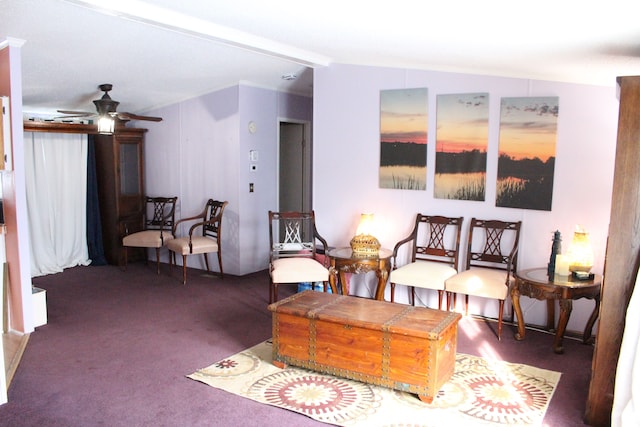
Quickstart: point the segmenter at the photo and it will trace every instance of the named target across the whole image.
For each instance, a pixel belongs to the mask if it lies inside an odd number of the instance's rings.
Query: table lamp
[[[574,232],[573,239],[568,251],[569,265],[569,270],[572,272],[580,272],[589,273],[593,266],[594,258],[594,253],[589,238],[588,232],[578,226]]]
[[[372,235],[373,229],[374,215],[369,213],[361,214],[360,222],[357,229],[356,234],[351,240],[350,245],[354,253],[363,255],[372,254],[378,254],[381,245],[377,238]]]

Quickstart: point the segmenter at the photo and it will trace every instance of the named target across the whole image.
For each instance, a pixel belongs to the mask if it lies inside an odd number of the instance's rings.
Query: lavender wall
[[[596,258],[595,272],[602,273],[610,208],[616,136],[618,104],[615,87],[601,87],[542,81],[436,72],[357,66],[335,65],[327,68],[315,70],[314,87],[314,204],[319,230],[332,246],[347,245],[355,231],[359,214],[366,211],[375,213],[380,226],[378,237],[384,247],[391,247],[409,232],[416,212],[466,217],[462,241],[464,245],[469,219],[473,216],[489,219],[522,220],[519,267],[523,269],[547,265],[553,231],[560,230],[567,245],[576,224],[581,224],[590,231]],[[499,130],[500,97],[558,96],[560,104],[552,212],[494,207]],[[488,92],[490,97],[490,122],[486,202],[478,202],[435,199],[433,195],[433,179],[436,127],[436,94]],[[425,87],[429,90],[428,180],[426,191],[379,189],[378,184],[379,146],[379,90]],[[575,302],[569,326],[570,330],[582,330],[593,307],[593,301],[581,300]],[[526,322],[545,324],[546,309],[543,303],[523,298],[522,305]],[[497,302],[471,298],[470,312],[497,317]],[[372,278],[355,277],[357,292],[369,295],[373,286]],[[427,291],[420,295],[422,301],[432,307],[437,306],[436,292]],[[401,296],[406,302],[406,293],[400,291]]]
[[[148,129],[145,148],[145,175],[147,194],[177,195],[179,199],[177,219],[198,213],[208,198],[230,201],[223,216],[222,248],[224,272],[230,274],[241,275],[265,269],[268,264],[268,242],[267,211],[276,207],[276,172],[278,120],[285,117],[311,121],[312,107],[311,98],[277,92],[273,90],[243,85],[237,85],[153,111],[148,114],[164,117],[161,123],[139,123]],[[258,151],[257,171],[250,171],[249,150]],[[188,266],[205,269],[202,257],[189,257]],[[256,133],[250,133],[247,124],[252,121],[256,124]],[[217,272],[217,262],[210,256],[211,265]],[[254,193],[249,193],[249,183],[254,183]],[[163,259],[168,262],[166,252]]]

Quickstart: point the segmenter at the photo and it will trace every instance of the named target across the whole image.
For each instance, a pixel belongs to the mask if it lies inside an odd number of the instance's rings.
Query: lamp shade
[[[577,228],[574,233],[572,241],[568,251],[569,265],[569,270],[573,272],[581,271],[584,272],[589,272],[593,266],[594,258],[593,248],[591,246],[588,232],[581,228]]]
[[[374,215],[370,213],[363,213],[361,215],[359,224],[356,231],[356,234],[353,238],[350,243],[353,252],[357,254],[371,255],[372,254],[378,254],[381,245],[377,239],[372,235],[374,232]]]
[[[108,115],[104,115],[99,117],[97,121],[98,133],[103,134],[113,134],[115,127],[115,119]]]

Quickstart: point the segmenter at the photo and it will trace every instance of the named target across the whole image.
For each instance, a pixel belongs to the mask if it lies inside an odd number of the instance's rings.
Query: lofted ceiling
[[[640,3],[635,0],[598,2],[544,0],[526,2],[510,0],[449,0],[445,1],[409,0],[386,1],[333,0],[293,2],[278,0],[0,0],[0,41],[25,42],[22,47],[23,112],[31,115],[53,114],[57,109],[94,111],[91,101],[100,97],[99,83],[113,83],[112,98],[121,102],[117,110],[141,114],[153,109],[240,83],[312,95],[313,69],[337,63],[433,70],[578,83],[614,87],[617,75],[640,75]],[[295,80],[284,80],[283,75],[297,75]]]

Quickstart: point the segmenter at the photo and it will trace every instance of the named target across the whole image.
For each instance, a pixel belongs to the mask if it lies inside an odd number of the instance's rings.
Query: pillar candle
[[[568,256],[560,254],[559,253],[556,257],[555,269],[555,273],[561,276],[569,276],[570,272],[569,269],[569,260]]]

